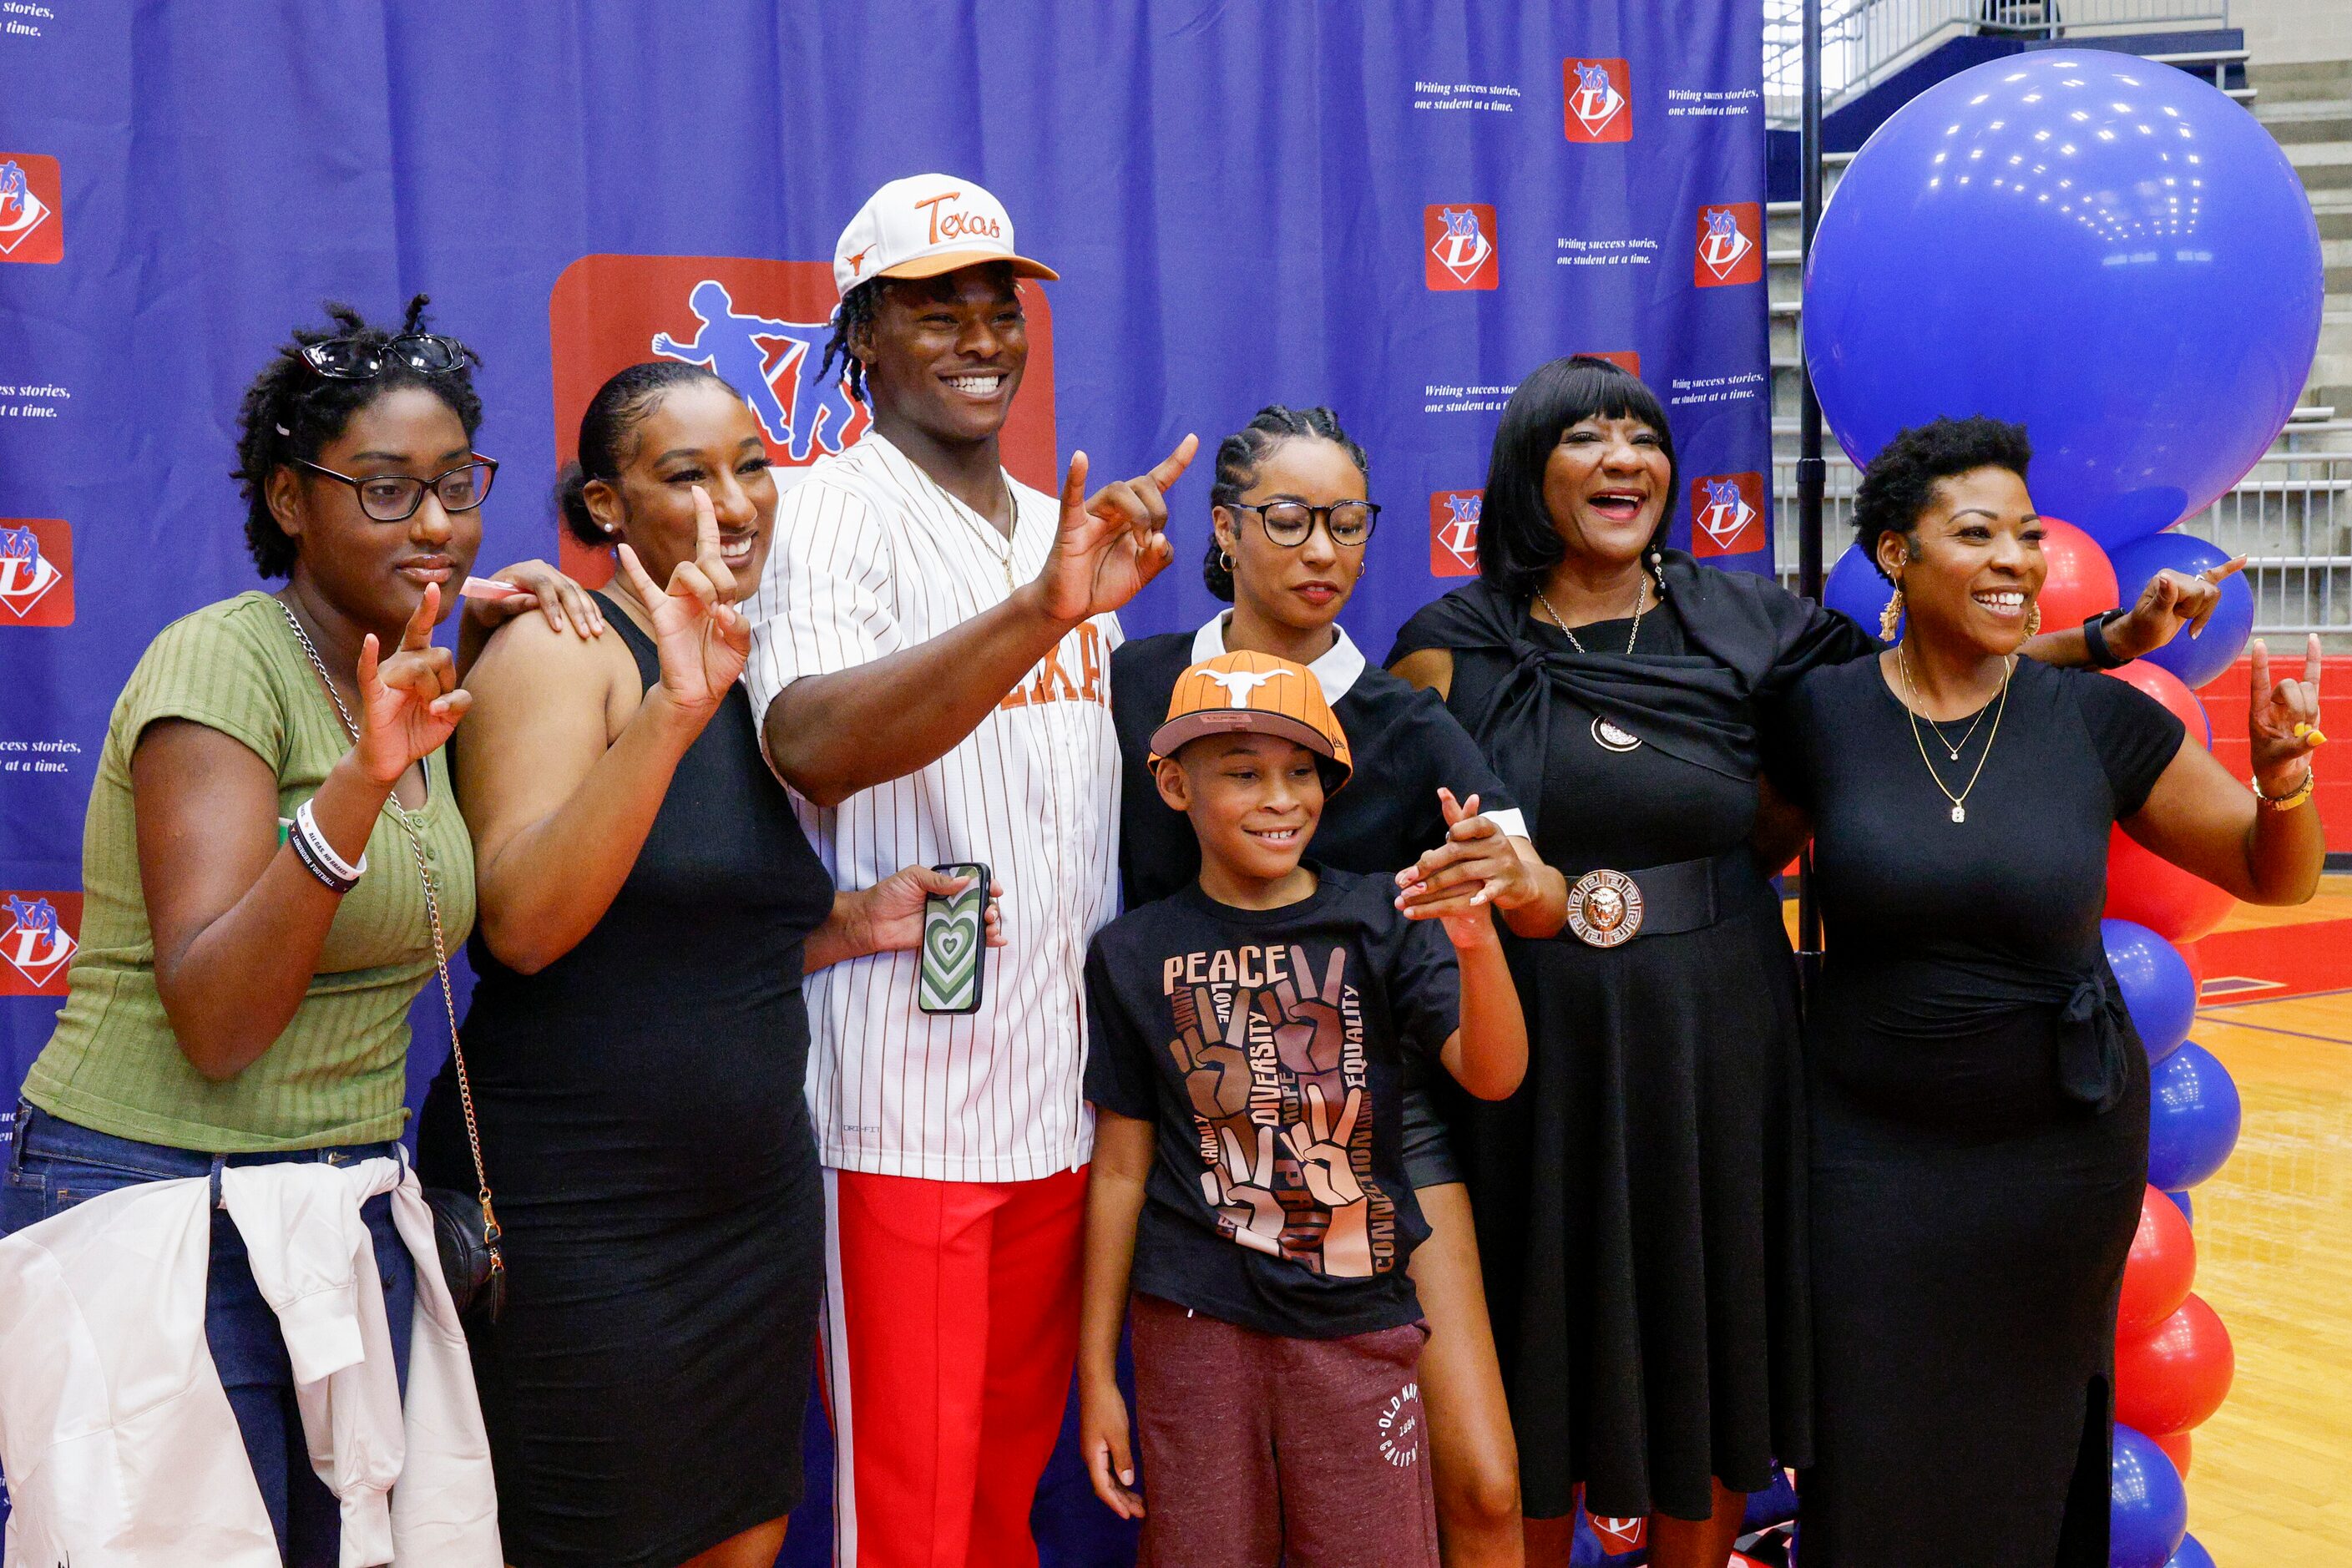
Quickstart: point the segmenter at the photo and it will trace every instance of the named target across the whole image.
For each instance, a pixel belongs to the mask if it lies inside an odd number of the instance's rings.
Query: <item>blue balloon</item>
[[[2166,646],[2144,656],[2149,662],[2165,668],[2194,690],[2226,672],[2242,651],[2252,633],[2254,611],[2252,595],[2242,574],[2222,581],[2220,602],[2202,631],[2193,636],[2185,630]],[[2194,536],[2167,531],[2121,545],[2109,556],[2117,578],[2122,603],[2128,606],[2160,569],[2168,568],[2190,575],[2231,559],[2224,551]]]
[[[1851,545],[1839,556],[1824,578],[1822,601],[1827,607],[1843,612],[1862,625],[1874,637],[1879,634],[1884,610],[1894,591],[1870,557],[1858,544]]]
[[[2194,1210],[2191,1196],[2187,1191],[2168,1191],[2165,1195],[2180,1210],[2184,1219],[2193,1226],[2194,1221]]]
[[[1890,118],[1854,157],[1824,212],[1808,266],[1802,319],[1805,354],[1828,421],[1850,457],[1866,462],[1897,430],[1942,416],[1986,415],[2027,425],[2034,447],[2031,489],[2041,511],[2070,521],[2110,548],[2163,529],[2229,490],[2284,426],[2314,359],[2325,289],[2319,237],[2308,199],[2281,146],[2243,108],[2189,74],[2118,53],[2060,48],[1989,61],[1929,88]]]
[[[2171,1461],[2152,1440],[2130,1427],[2118,1425],[2114,1428],[2111,1462],[2111,1520],[2110,1568],[2162,1568],[2185,1539],[2188,1504],[2182,1480]]]
[[[2161,1062],[2184,1042],[2193,1023],[2197,1004],[2195,980],[2184,958],[2172,943],[2142,924],[2107,918],[2100,922],[2105,953],[2132,1021],[2151,1062]]]
[[[2220,1061],[2191,1039],[2151,1069],[2148,1182],[2167,1193],[2193,1187],[2209,1178],[2226,1162],[2238,1138],[2242,1114],[2241,1098],[2231,1076]]]
[[[2216,1568],[2214,1559],[2192,1534],[2185,1534],[2179,1548],[2166,1564],[2164,1568]]]

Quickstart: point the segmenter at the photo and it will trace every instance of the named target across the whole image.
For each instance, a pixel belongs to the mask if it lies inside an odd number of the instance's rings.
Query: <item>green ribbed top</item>
[[[254,591],[196,611],[166,627],[146,650],[113,710],[85,820],[83,921],[58,1027],[25,1080],[26,1098],[58,1117],[129,1139],[217,1153],[313,1147],[397,1138],[404,1127],[408,1005],[435,973],[431,932],[410,840],[388,805],[369,837],[366,874],[340,904],[303,1002],[271,1048],[233,1079],[214,1083],[196,1072],[178,1047],[154,983],[153,949],[137,858],[131,757],[143,729],[159,719],[187,719],[232,736],[264,760],[278,778],[280,816],[288,821],[350,747],[340,720],[275,599]],[[451,793],[444,752],[426,760],[428,799],[418,818],[451,952],[464,942],[475,913],[472,844]]]

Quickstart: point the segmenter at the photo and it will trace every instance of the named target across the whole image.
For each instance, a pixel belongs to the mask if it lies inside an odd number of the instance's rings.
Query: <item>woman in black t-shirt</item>
[[[1197,630],[1129,640],[1112,658],[1113,710],[1123,757],[1121,864],[1126,906],[1131,910],[1189,888],[1200,870],[1199,847],[1191,824],[1161,801],[1146,757],[1182,669],[1231,650],[1270,653],[1312,669],[1347,734],[1358,763],[1353,782],[1328,801],[1312,845],[1316,860],[1341,870],[1387,878],[1449,840],[1462,845],[1507,921],[1558,921],[1564,884],[1535,860],[1517,804],[1442,700],[1368,663],[1336,620],[1356,585],[1379,509],[1368,501],[1366,458],[1326,408],[1267,407],[1219,447],[1205,577],[1212,591],[1235,606]],[[1440,1528],[1449,1568],[1520,1561],[1517,1458],[1479,1270],[1466,1191],[1424,1088],[1414,1084],[1404,1096],[1405,1167],[1431,1234],[1409,1264],[1431,1334],[1419,1375],[1431,1426]],[[1440,793],[1478,806],[1484,819],[1448,830]]]
[[[2111,827],[2250,902],[2300,903],[2315,891],[2326,846],[2310,795],[2320,652],[2312,638],[2304,679],[2270,683],[2263,645],[2254,644],[2249,733],[2255,793],[2249,793],[2159,705],[2123,682],[2018,659],[2045,573],[2022,428],[1977,417],[1900,433],[1871,463],[1856,498],[1856,531],[1909,613],[1903,641],[1877,658],[1807,674],[1788,705],[1788,764],[1774,771],[1812,813],[1827,958],[1809,1009],[1811,1248],[1818,1398],[1813,1463],[1801,1480],[1807,1568],[1934,1562],[1996,1568],[2098,1568],[2108,1561],[2109,1449],[2116,1291],[2141,1208],[2147,1168],[2148,1067],[2104,955],[2099,931]]]

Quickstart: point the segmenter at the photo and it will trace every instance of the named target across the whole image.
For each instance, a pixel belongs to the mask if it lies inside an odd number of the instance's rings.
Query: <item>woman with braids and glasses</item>
[[[1807,674],[1790,696],[1778,777],[1811,814],[1827,955],[1808,999],[1817,1420],[1812,1465],[1801,1479],[1806,1568],[1867,1568],[1928,1562],[1999,1568],[2099,1568],[2109,1561],[2109,1457],[2117,1291],[2146,1193],[2148,1063],[2104,955],[2099,927],[2113,828],[2250,903],[2294,904],[2315,892],[2326,839],[2312,794],[2321,648],[2311,637],[2301,679],[2273,679],[2264,644],[2252,645],[2248,780],[2232,776],[2177,718],[2130,685],[2020,659],[2046,572],[2025,429],[1983,417],[1938,420],[1897,434],[1870,462],[1854,499],[1855,534],[1907,611],[1902,640],[1878,657]]]
[[[474,447],[481,414],[464,344],[426,331],[421,296],[395,331],[331,305],[332,327],[298,330],[246,393],[238,452],[248,547],[262,576],[287,580],[276,595],[249,591],[181,617],[150,644],[115,706],[98,765],[84,832],[84,922],[58,1026],[27,1076],[0,1199],[0,1229],[12,1233],[98,1194],[147,1181],[205,1175],[227,1164],[395,1156],[403,1126],[409,1004],[436,973],[436,930],[419,866],[430,876],[441,938],[460,942],[474,915],[474,853],[451,789],[442,746],[469,705],[450,655],[429,641],[475,558],[494,464]],[[260,1294],[236,1226],[215,1213],[205,1332],[287,1563],[333,1564],[340,1537],[338,1500],[312,1471],[278,1318]],[[382,1195],[364,1206],[397,1366],[404,1379],[415,1274]]]
[[[802,1493],[800,1442],[824,1267],[824,1214],[816,1149],[803,1093],[810,1032],[801,975],[844,958],[915,945],[926,893],[958,891],[964,882],[914,866],[860,891],[837,893],[763,759],[740,676],[751,636],[738,602],[760,581],[778,498],[761,427],[740,394],[706,368],[664,360],[622,370],[592,398],[557,499],[563,523],[583,545],[617,548],[620,571],[596,599],[610,637],[583,639],[534,616],[515,618],[493,637],[469,677],[476,708],[455,749],[457,796],[473,831],[481,910],[464,1043],[482,1144],[496,1188],[509,1289],[502,1313],[467,1324],[499,1492],[501,1540],[514,1568],[769,1568]],[[422,1114],[421,1167],[437,1184],[470,1186],[472,1161],[453,1072],[444,1069]]]
[[[1313,858],[1344,870],[1385,875],[1419,863],[1425,851],[1463,878],[1462,898],[1479,889],[1515,924],[1557,929],[1565,883],[1534,858],[1511,795],[1442,701],[1366,660],[1337,620],[1358,583],[1380,508],[1368,500],[1366,455],[1327,409],[1270,405],[1220,445],[1212,495],[1213,522],[1203,575],[1212,593],[1234,605],[1197,630],[1129,640],[1112,655],[1112,708],[1123,755],[1120,860],[1125,903],[1130,908],[1175,893],[1199,874],[1199,845],[1188,820],[1160,800],[1146,759],[1180,675],[1188,666],[1234,650],[1273,654],[1311,670],[1345,731],[1358,767],[1347,789],[1330,795],[1312,846]],[[1441,1543],[1447,1568],[1520,1563],[1517,1460],[1486,1311],[1465,1188],[1424,1088],[1412,1088],[1405,1100],[1407,1168],[1429,1233],[1408,1263],[1430,1333],[1417,1374],[1430,1425]],[[1119,1397],[1108,1366],[1081,1367],[1082,1395],[1108,1418]]]
[[[1563,930],[1514,925],[1514,962],[1530,1022],[1531,1064],[1519,1093],[1496,1104],[1440,1099],[1464,1163],[1518,1444],[1530,1564],[1567,1563],[1579,1486],[1593,1516],[1649,1519],[1651,1562],[1664,1568],[1720,1568],[1741,1525],[1745,1496],[1813,1455],[1811,1299],[1803,1226],[1806,1160],[1794,967],[1769,877],[1794,851],[1786,809],[1760,790],[1760,746],[1791,683],[1810,669],[1863,658],[1879,647],[1858,626],[1755,574],[1710,570],[1665,544],[1680,479],[1665,410],[1636,376],[1583,355],[1542,365],[1516,390],[1499,422],[1482,505],[1478,581],[1428,605],[1407,624],[1390,659],[1397,674],[1442,693],[1528,813],[1535,848],[1570,881]],[[2092,636],[2120,663],[2210,611],[2213,584],[2173,576]],[[2084,663],[2086,633],[2074,629],[2037,638],[2037,656]],[[1459,871],[1435,867],[1418,878],[1433,890],[1458,885]]]

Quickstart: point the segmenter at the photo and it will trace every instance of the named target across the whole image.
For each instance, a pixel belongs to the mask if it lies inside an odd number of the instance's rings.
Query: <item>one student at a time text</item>
[[[1181,678],[1150,750],[1162,800],[1189,817],[1202,851],[1198,881],[1122,917],[1097,935],[1086,969],[1091,1042],[1086,1088],[1099,1118],[1088,1194],[1080,1352],[1082,1444],[1097,1494],[1124,1517],[1144,1517],[1144,1561],[1214,1568],[1438,1568],[1436,1525],[1415,1369],[1425,1335],[1406,1262],[1425,1231],[1403,1163],[1401,1096],[1408,1052],[1439,1062],[1476,1096],[1501,1099],[1518,1086],[1528,1060],[1524,1020],[1481,885],[1465,882],[1418,920],[1399,913],[1394,885],[1303,861],[1328,791],[1347,780],[1349,743],[1311,671],[1275,657],[1242,651],[1197,664]],[[1132,1306],[1139,1444],[1113,1372],[1121,1324]]]

